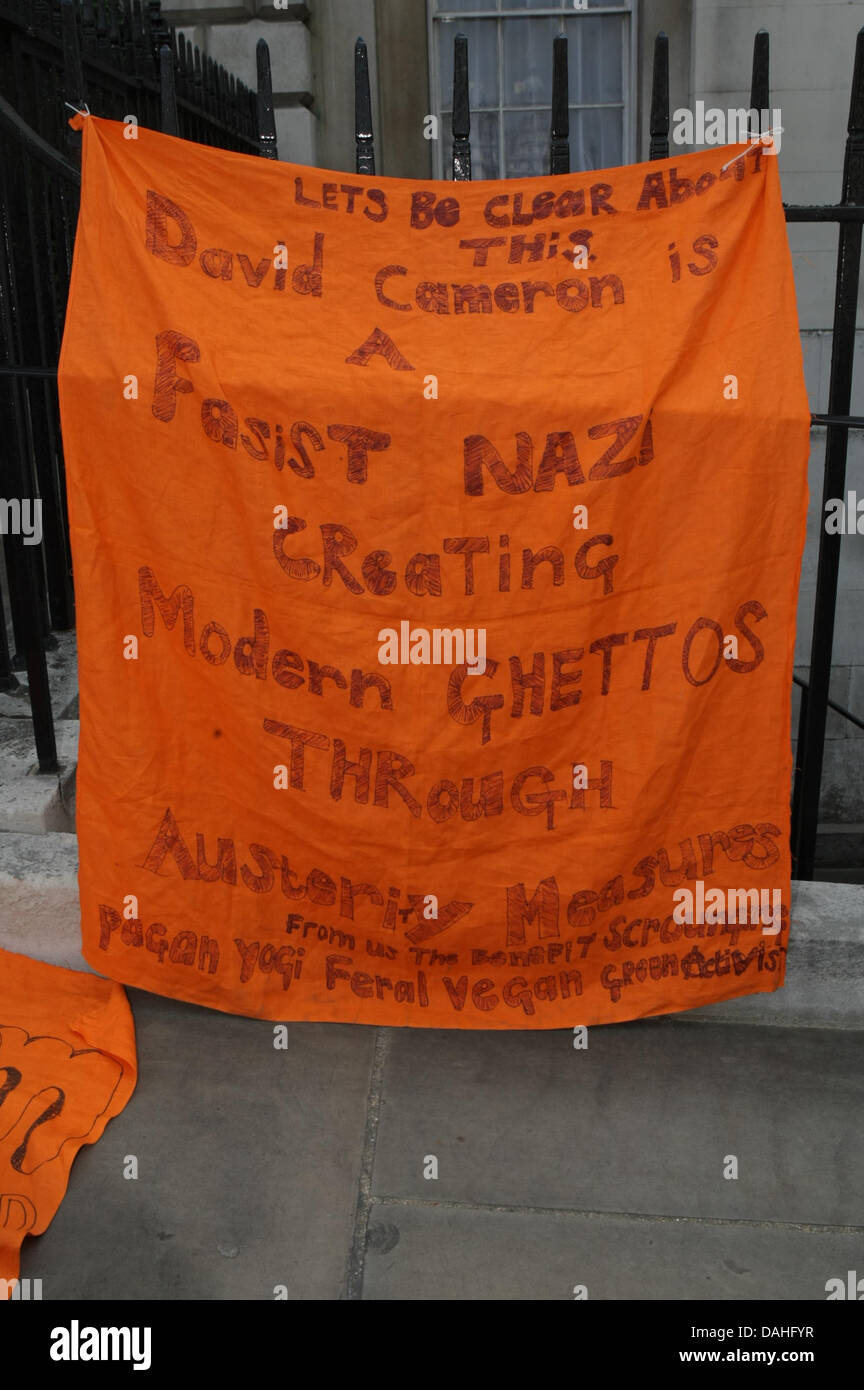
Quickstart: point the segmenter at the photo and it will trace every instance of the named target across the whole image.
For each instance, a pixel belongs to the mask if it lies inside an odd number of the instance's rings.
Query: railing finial
[[[277,141],[274,110],[269,47],[265,39],[259,38],[256,45],[257,87],[256,103],[259,149],[262,157],[274,160],[278,159]]]

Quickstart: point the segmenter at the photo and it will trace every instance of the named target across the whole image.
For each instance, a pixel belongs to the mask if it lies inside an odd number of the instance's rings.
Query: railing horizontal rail
[[[827,702],[828,707],[838,713],[848,721],[854,724],[859,728],[864,729],[864,720],[856,715],[851,711],[829,698]],[[805,692],[809,692],[809,682],[797,676],[793,676],[793,682]]]
[[[864,222],[864,205],[784,205],[784,211],[787,222]]]
[[[81,178],[80,170],[65,159],[62,155],[27,124],[4,98],[0,95],[0,128],[4,128],[8,134],[26,143],[27,152],[53,172],[80,186]]]

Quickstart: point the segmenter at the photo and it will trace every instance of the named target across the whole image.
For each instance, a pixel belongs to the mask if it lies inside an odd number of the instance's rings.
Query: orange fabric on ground
[[[124,989],[116,983],[0,950],[0,1280],[11,1281],[18,1279],[20,1249],[24,1236],[44,1233],[63,1199],[74,1157],[82,1145],[96,1143],[111,1118],[123,1110],[136,1084],[137,1066],[133,1020]]]
[[[78,803],[84,952],[97,971],[150,990],[257,1017],[471,1028],[564,1028],[673,1011],[782,985],[789,920],[790,701],[796,597],[805,528],[809,419],[776,157],[761,147],[736,146],[608,171],[469,184],[373,178],[254,159],[89,117],[75,117],[84,134],[83,196],[60,378],[80,638],[81,732]],[[781,920],[731,921],[736,890],[783,909]]]

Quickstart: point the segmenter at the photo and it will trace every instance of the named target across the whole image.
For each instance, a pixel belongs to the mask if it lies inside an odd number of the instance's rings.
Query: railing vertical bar
[[[18,688],[20,683],[14,673],[12,667],[7,635],[7,629],[5,605],[2,582],[2,571],[0,571],[0,691],[9,692]]]
[[[96,27],[96,38],[97,54],[100,59],[107,61],[108,55],[108,20],[105,0],[98,0]]]
[[[236,79],[233,73],[229,73],[228,88],[228,97],[230,109],[232,129],[241,119],[237,96],[237,88]],[[256,109],[256,129],[259,135],[259,151],[260,149],[260,128],[258,106],[258,92],[259,88],[256,76],[256,91],[255,95]],[[257,70],[257,50],[256,52],[256,72]]]
[[[160,125],[161,132],[173,136],[178,136],[179,132],[174,55],[172,48],[167,44],[162,44],[159,50]]]
[[[177,34],[178,68],[177,90],[180,98],[185,101],[190,101],[190,87],[191,45],[183,34]]]
[[[13,630],[17,650],[26,665],[37,758],[40,772],[47,773],[57,770],[56,745],[46,658],[43,643],[42,605],[44,597],[44,579],[38,573],[34,546],[24,546],[24,536],[6,535],[4,541]],[[35,496],[25,451],[27,442],[25,384],[19,377],[10,377],[0,400],[0,431],[9,444],[3,451],[3,492],[22,501]],[[0,313],[4,341],[10,354],[21,347],[20,335],[15,331],[12,303],[16,296],[8,179],[12,172],[0,163]]]
[[[769,89],[769,35],[767,30],[759,29],[754,37],[750,106],[751,111],[757,112],[758,130],[750,133],[762,133],[763,128],[767,129],[770,94]]]
[[[468,50],[468,40],[464,34],[457,34],[454,39],[454,64],[453,99],[451,123],[452,137],[452,178],[456,181],[471,181],[470,116]]]
[[[553,70],[550,148],[550,174],[566,174],[570,172],[569,116],[568,94],[569,90],[568,63],[568,41],[565,35],[557,35],[553,41]]]
[[[367,46],[362,37],[358,37],[355,44],[354,55],[355,117],[355,170],[356,174],[375,175],[375,163],[371,108],[371,98]]]
[[[206,99],[203,86],[201,54],[198,46],[194,44],[192,55],[192,70],[193,100],[198,111],[206,111]]]
[[[41,499],[44,544],[39,551],[40,571],[44,560],[44,583],[40,577],[39,590],[43,635],[49,634],[52,626],[68,626],[72,608],[68,579],[65,518],[65,490],[58,470],[54,467],[55,449],[53,426],[56,409],[54,382],[37,380],[23,382],[33,494]],[[52,337],[49,345],[50,321],[46,312],[49,291],[44,279],[57,273],[53,259],[53,235],[45,200],[36,196],[36,185],[42,190],[44,180],[43,171],[25,159],[22,163],[24,204],[28,231],[28,247],[23,253],[17,277],[26,284],[26,301],[30,309],[22,315],[21,342],[24,361],[47,363],[58,354],[59,343]]]
[[[51,32],[52,22],[52,16],[48,0],[35,0],[34,8],[37,27]]]
[[[64,98],[70,105],[80,109],[86,104],[86,88],[81,58],[78,28],[78,17],[74,0],[61,0],[62,48],[64,76],[63,81]],[[65,137],[66,147],[76,164],[80,158],[81,132],[72,130],[67,123]],[[64,108],[65,115],[70,116],[69,112]]]
[[[135,52],[133,34],[133,18],[130,0],[124,0],[124,5],[121,23],[123,62],[124,73],[132,76],[135,72]]]
[[[257,91],[256,95],[258,136],[260,155],[266,159],[277,160],[278,156],[269,47],[267,41],[262,38],[257,41],[256,50]],[[229,97],[234,96],[229,83]]]
[[[812,879],[814,869],[835,622],[842,535],[825,532],[826,505],[829,499],[845,497],[848,425],[828,425],[827,431],[816,589],[810,659],[809,691],[799,748],[792,817],[794,872],[799,879]],[[849,415],[851,402],[862,233],[861,222],[840,222],[829,392],[829,414]],[[864,29],[860,29],[857,38],[844,165],[841,204],[858,204],[864,200]]]
[[[116,0],[111,9],[109,28],[109,38],[112,66],[119,67],[120,63],[121,38],[120,34],[119,11]]]
[[[220,107],[220,120],[226,125],[229,117],[230,91],[227,70],[220,64],[218,68]],[[256,50],[256,74],[257,72],[257,48]],[[257,93],[257,75],[256,77],[256,95]],[[223,147],[225,143],[223,136]]]
[[[145,35],[144,20],[141,5],[141,0],[133,0],[132,23],[133,42],[135,57],[135,75],[141,77],[147,76],[148,62],[148,56]]]
[[[161,0],[148,0],[148,8],[149,22],[154,59],[163,45],[169,42],[169,32],[161,12]]]
[[[84,0],[81,9],[82,45],[84,52],[95,52],[96,46],[96,27],[97,21],[96,0]]]
[[[669,36],[663,31],[659,31],[655,38],[653,61],[650,124],[649,161],[669,158],[669,129],[670,125],[669,104]]]

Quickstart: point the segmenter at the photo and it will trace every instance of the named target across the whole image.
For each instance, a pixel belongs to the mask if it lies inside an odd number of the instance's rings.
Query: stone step
[[[864,886],[844,883],[792,882],[792,932],[785,987],[775,993],[750,995],[670,1016],[685,1021],[827,1028],[864,1029]],[[0,947],[55,964],[89,971],[80,951],[80,914],[77,884],[77,839],[70,833],[38,834],[9,833],[0,835]]]

